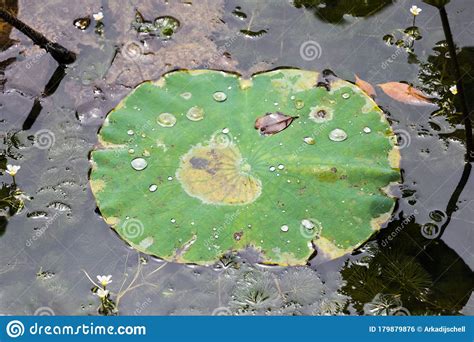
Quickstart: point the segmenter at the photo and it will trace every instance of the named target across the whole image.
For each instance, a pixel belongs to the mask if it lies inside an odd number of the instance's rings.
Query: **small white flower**
[[[103,19],[104,17],[103,12],[99,11],[101,12],[95,13],[93,15],[94,20],[98,21]]]
[[[455,95],[458,93],[457,87],[458,86],[454,85],[449,88],[449,89],[452,94]]]
[[[97,278],[101,285],[104,287],[111,283],[112,282],[111,277],[112,279],[112,275],[105,276],[105,275],[102,276],[98,275]]]
[[[13,177],[14,176],[15,176],[21,167],[20,166],[8,164],[7,167],[6,173],[7,173]]]
[[[109,293],[109,290],[105,290],[101,288],[99,288],[96,293],[99,298],[103,298],[102,299],[107,297]]]
[[[415,16],[418,16],[422,11],[423,10],[415,5],[414,5],[410,8],[410,12]]]

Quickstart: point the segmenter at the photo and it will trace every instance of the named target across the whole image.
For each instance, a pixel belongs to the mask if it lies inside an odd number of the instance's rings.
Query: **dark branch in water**
[[[0,18],[17,29],[30,38],[33,42],[41,47],[47,51],[58,63],[63,64],[70,64],[74,62],[76,58],[75,54],[59,44],[51,41],[46,38],[46,37],[29,26],[4,9],[0,9]]]
[[[447,218],[443,225],[441,226],[439,234],[437,239],[441,239],[441,238],[450,222],[452,217],[452,214],[456,212],[459,198],[465,187],[469,179],[472,167],[471,163],[466,163],[464,167],[462,175],[460,180],[449,200],[446,211]]]
[[[446,39],[449,48],[449,52],[451,59],[453,63],[455,76],[456,80],[456,87],[457,87],[463,114],[462,119],[465,127],[466,145],[466,160],[469,162],[473,161],[474,156],[472,154],[473,149],[472,130],[472,125],[469,110],[466,99],[464,91],[461,73],[454,43],[447,14],[444,5],[439,10]]]

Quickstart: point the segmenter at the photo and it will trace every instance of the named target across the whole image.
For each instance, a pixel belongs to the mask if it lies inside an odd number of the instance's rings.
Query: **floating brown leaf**
[[[374,88],[370,83],[359,78],[357,74],[353,74],[355,75],[355,80],[356,80],[355,84],[365,92],[365,93],[373,98],[377,97],[376,96],[376,92]]]
[[[419,106],[428,105],[433,105],[432,100],[429,98],[421,91],[408,84],[396,82],[390,82],[386,83],[377,85],[390,97],[396,100],[407,104]]]
[[[272,135],[280,132],[288,127],[296,117],[289,116],[279,112],[269,113],[265,115],[258,117],[255,122],[255,129],[259,130],[262,135]]]

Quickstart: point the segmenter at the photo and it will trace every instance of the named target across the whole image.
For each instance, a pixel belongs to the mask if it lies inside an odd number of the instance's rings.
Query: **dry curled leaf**
[[[296,117],[289,116],[279,112],[269,113],[265,115],[258,117],[255,122],[255,128],[263,135],[272,135],[280,132],[288,127]]]
[[[365,93],[373,98],[377,97],[376,96],[376,92],[374,88],[370,83],[359,78],[357,74],[353,74],[355,75],[355,80],[356,80],[355,84],[365,92]]]
[[[408,84],[396,82],[387,82],[389,83],[379,84],[377,85],[383,90],[385,94],[397,101],[412,105],[420,106],[427,105],[433,105],[432,100],[429,98],[421,91]]]

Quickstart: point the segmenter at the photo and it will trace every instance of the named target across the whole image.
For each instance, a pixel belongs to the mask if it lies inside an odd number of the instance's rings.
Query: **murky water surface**
[[[470,167],[464,164],[464,134],[459,104],[445,90],[455,82],[438,10],[418,0],[338,1],[210,1],[59,1],[2,0],[1,4],[15,11],[20,19],[77,54],[77,62],[64,68],[22,34],[1,22],[0,92],[0,169],[5,169],[7,163],[21,166],[13,183],[10,174],[0,175],[3,213],[0,219],[0,314],[98,314],[99,301],[86,274],[111,274],[113,281],[108,287],[121,315],[236,314],[473,314],[474,220],[474,182]],[[402,158],[403,184],[398,187],[400,197],[389,225],[352,255],[329,261],[317,255],[304,267],[274,267],[258,265],[258,253],[251,251],[223,258],[214,268],[164,262],[133,250],[111,230],[98,213],[88,182],[89,152],[97,142],[97,132],[108,112],[137,84],[177,68],[208,68],[235,71],[244,75],[284,66],[333,71],[338,77],[352,81],[358,76],[374,85],[391,81],[411,83],[441,100],[446,107],[414,106],[395,101],[378,90],[378,102],[386,112],[399,138]],[[470,109],[474,108],[474,23],[472,19],[474,4],[469,0],[453,0],[447,9],[463,75]],[[413,25],[412,4],[423,9],[415,21],[422,38],[410,43],[410,53],[405,49],[406,29]],[[18,189],[23,193],[24,208],[16,213],[11,206],[18,202]],[[341,131],[333,136],[341,140]]]

